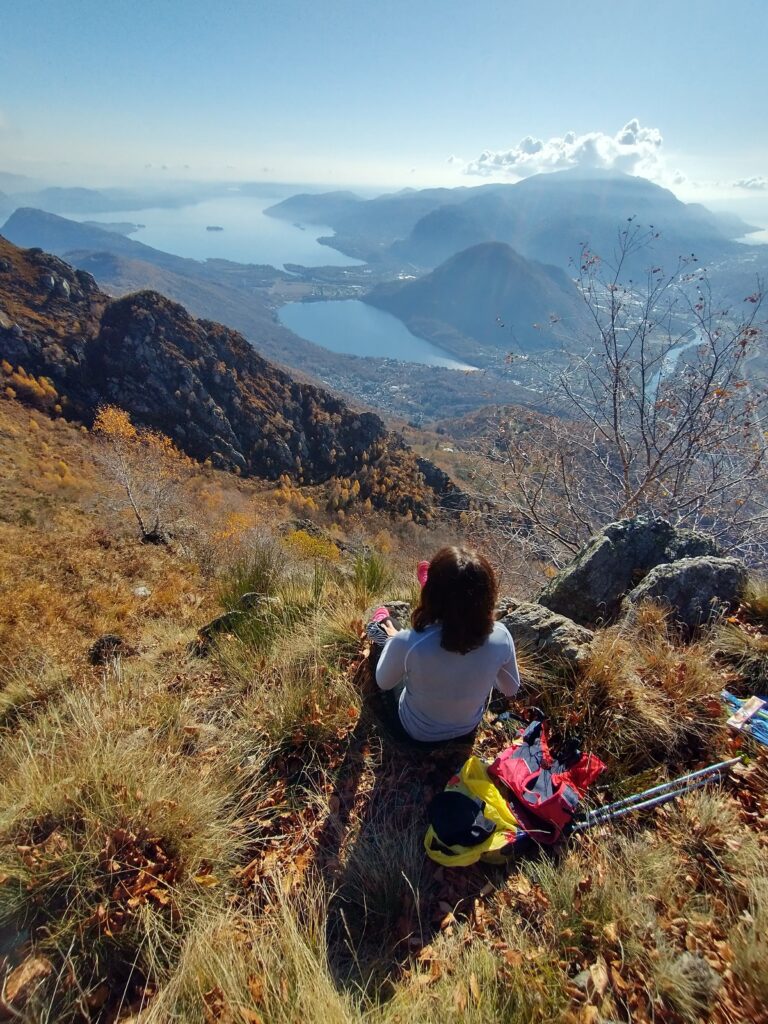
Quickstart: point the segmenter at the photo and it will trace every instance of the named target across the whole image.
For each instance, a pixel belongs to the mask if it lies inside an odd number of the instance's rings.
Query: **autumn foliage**
[[[105,471],[123,488],[126,506],[134,513],[142,540],[149,543],[163,543],[183,513],[183,483],[192,466],[190,460],[162,433],[146,428],[136,428],[125,411],[114,406],[100,408],[93,425],[94,432],[101,441],[101,458]]]

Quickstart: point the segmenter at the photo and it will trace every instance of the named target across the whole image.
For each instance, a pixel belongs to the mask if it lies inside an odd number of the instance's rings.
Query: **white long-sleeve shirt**
[[[425,741],[441,741],[470,733],[480,722],[491,690],[495,687],[508,696],[514,695],[521,686],[512,637],[505,626],[496,622],[491,633],[481,646],[465,654],[448,651],[441,647],[441,625],[430,625],[422,633],[411,629],[400,631],[386,642],[376,669],[376,681],[381,690],[391,690],[401,682],[405,684],[399,699],[399,714],[402,725],[413,739]]]

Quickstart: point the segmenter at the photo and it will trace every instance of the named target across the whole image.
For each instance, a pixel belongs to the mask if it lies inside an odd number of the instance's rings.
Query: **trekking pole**
[[[707,767],[681,777],[656,786],[601,808],[597,808],[589,813],[584,820],[577,825],[574,830],[578,830],[598,823],[602,820],[612,820],[617,814],[657,805],[658,802],[665,802],[664,798],[672,799],[683,793],[712,781],[712,777],[741,761],[740,756]]]
[[[740,756],[720,762],[645,790],[639,793],[617,801],[607,806],[594,809],[587,815],[587,819],[598,818],[607,813],[622,809],[627,806],[671,791],[675,794],[686,790],[692,782],[703,778],[709,781],[709,777],[719,773],[741,761]]]
[[[575,826],[571,832],[580,832],[599,825],[607,824],[634,812],[660,806],[680,796],[701,788],[712,782],[715,776],[707,776],[683,788],[676,789],[639,803],[629,805],[591,819],[586,819]]]

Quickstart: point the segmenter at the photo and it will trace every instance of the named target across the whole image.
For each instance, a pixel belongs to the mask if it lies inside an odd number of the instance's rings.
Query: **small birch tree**
[[[728,548],[742,549],[764,562],[768,539],[768,450],[766,446],[764,381],[746,367],[764,340],[763,325],[757,320],[763,295],[759,286],[735,308],[724,308],[714,300],[707,273],[699,268],[694,257],[683,259],[671,274],[652,264],[641,281],[628,280],[626,268],[657,236],[629,224],[620,235],[615,260],[608,264],[584,246],[577,268],[577,280],[591,324],[590,338],[566,344],[562,359],[541,370],[548,380],[548,414],[500,418],[493,433],[474,446],[483,492],[509,536],[558,564],[572,556],[595,531],[610,521],[643,513],[667,518],[679,526],[703,528]]]
[[[189,474],[192,462],[164,434],[147,428],[136,428],[125,411],[114,406],[105,406],[99,410],[92,429],[100,441],[100,459],[107,473],[120,487],[124,495],[120,508],[131,510],[138,525],[142,543],[166,544],[183,511],[183,485]]]

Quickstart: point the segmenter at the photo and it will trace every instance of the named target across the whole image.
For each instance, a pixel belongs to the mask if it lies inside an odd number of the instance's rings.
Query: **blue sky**
[[[473,184],[483,180],[466,169],[510,179],[548,167],[595,159],[643,173],[692,195],[735,189],[756,196],[768,174],[766,39],[767,0],[594,0],[580,4],[562,0],[235,0],[0,0],[0,168],[92,183],[133,180],[139,177],[208,178],[221,177],[379,185]],[[620,142],[622,129],[636,118],[633,143]]]

